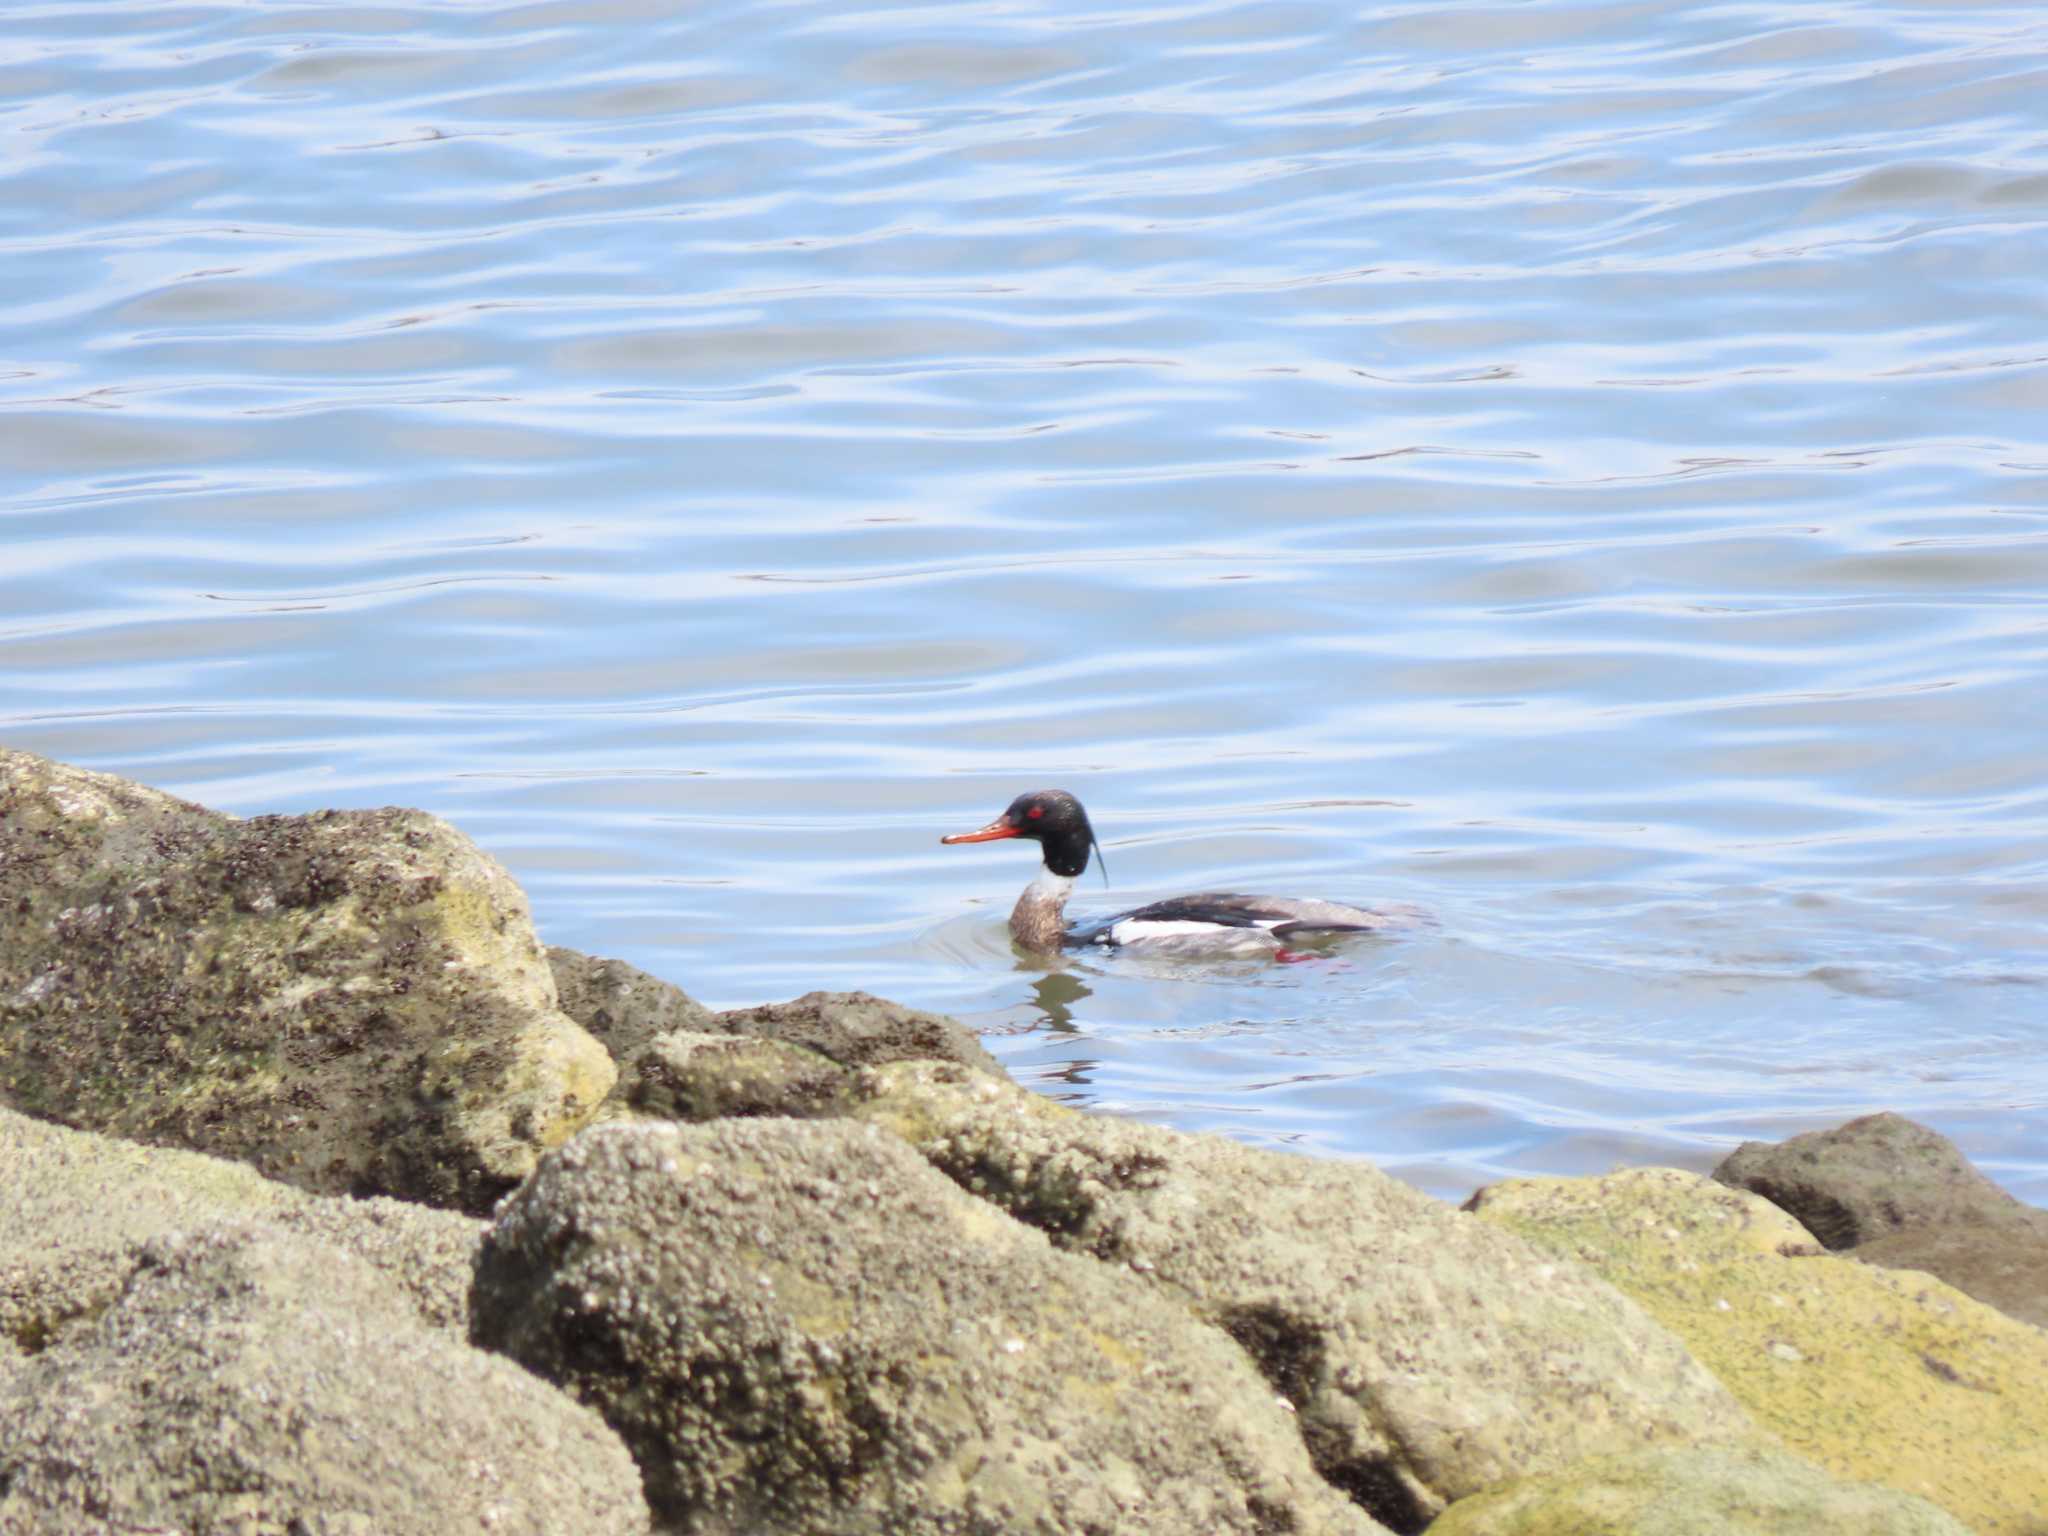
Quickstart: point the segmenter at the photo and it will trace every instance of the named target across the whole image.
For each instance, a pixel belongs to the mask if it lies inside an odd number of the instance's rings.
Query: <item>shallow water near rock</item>
[[[0,740],[247,813],[398,803],[447,816],[514,871],[548,941],[628,958],[721,1007],[853,986],[970,1019],[1019,1079],[1080,1104],[1381,1165],[1447,1197],[1507,1174],[1713,1163],[1726,1149],[1890,1107],[1945,1132],[2007,1189],[2048,1204],[2048,293],[2048,26],[2028,7],[1172,7],[483,4],[431,9],[52,0],[10,16],[0,204]],[[1020,961],[1001,929],[1029,851],[937,844],[1046,784],[1085,799],[1109,859],[1076,890],[1078,915],[1217,886],[1423,906],[1433,926],[1288,965]]]

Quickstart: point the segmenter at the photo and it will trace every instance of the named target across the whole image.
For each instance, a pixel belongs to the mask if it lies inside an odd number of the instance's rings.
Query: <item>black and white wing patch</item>
[[[1205,893],[1152,903],[1115,918],[1088,936],[1092,943],[1126,945],[1194,940],[1204,936],[1274,941],[1301,933],[1376,931],[1386,926],[1386,919],[1363,909],[1331,902],[1227,893]]]

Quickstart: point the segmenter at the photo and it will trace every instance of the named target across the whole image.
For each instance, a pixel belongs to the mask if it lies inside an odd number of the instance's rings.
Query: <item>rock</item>
[[[1903,1229],[1957,1222],[2038,1226],[2048,1232],[2048,1213],[2023,1205],[1973,1168],[1948,1138],[1888,1111],[1859,1118],[1833,1129],[1804,1134],[1780,1143],[1745,1142],[1721,1162],[1711,1176],[1719,1182],[1758,1194],[1790,1213],[1827,1248],[1844,1250]]]
[[[1799,1457],[1763,1448],[1671,1447],[1594,1460],[1459,1501],[1430,1527],[1430,1536],[1690,1536],[1968,1536],[1966,1528],[1931,1503],[1887,1489],[1835,1480]]]
[[[809,1047],[845,1067],[865,1067],[906,1060],[942,1060],[956,1062],[999,1077],[1004,1071],[971,1031],[949,1017],[903,1006],[862,992],[840,993],[815,991],[786,1003],[725,1011],[715,1015],[715,1030]]]
[[[1322,1474],[1395,1530],[1416,1531],[1449,1502],[1498,1482],[1661,1441],[1716,1442],[1754,1433],[1742,1410],[1673,1337],[1602,1281],[1448,1208],[1366,1165],[1317,1161],[1068,1110],[1013,1085],[947,1066],[914,1062],[864,1073],[865,1116],[905,1139],[963,1187],[1049,1234],[1059,1246],[1135,1273],[1234,1336],[1298,1413],[1301,1431]]]
[[[2048,1330],[2048,1232],[2017,1223],[1984,1224],[1956,1222],[1922,1229],[1906,1229],[1859,1244],[1853,1251],[1855,1259],[1882,1267],[1930,1273],[1960,1291],[2019,1320]]]
[[[1981,1536],[2040,1536],[2040,1513],[2048,1508],[2048,1333],[2016,1321],[1923,1274],[1883,1269],[1827,1254],[1791,1216],[1759,1197],[1676,1169],[1638,1169],[1597,1179],[1517,1180],[1483,1189],[1470,1202],[1481,1216],[1597,1269],[1667,1325],[1785,1445],[1834,1474],[1930,1499]]]
[[[364,1200],[316,1197],[263,1178],[245,1165],[174,1149],[144,1147],[0,1112],[0,1261],[0,1336],[40,1351],[66,1326],[96,1317],[124,1286],[143,1244],[170,1232],[232,1221],[327,1240],[384,1275],[393,1292],[424,1323],[465,1336],[473,1254],[484,1224],[476,1219],[383,1198]]]
[[[447,824],[417,811],[383,810],[235,820],[128,781],[0,750],[0,1100],[33,1115],[150,1143],[215,1152],[316,1193],[386,1194],[481,1212],[594,1113],[616,1075],[604,1050],[561,1012],[522,894],[503,870]]]
[[[568,948],[551,945],[545,953],[555,981],[561,1010],[601,1043],[617,1063],[624,1061],[656,1036],[677,1030],[700,1031],[711,1027],[712,1013],[676,986],[617,959],[590,956]]]
[[[774,1119],[687,1126],[647,1122],[600,1127],[546,1158],[534,1178],[502,1206],[479,1255],[471,1332],[598,1408],[634,1449],[663,1528],[681,1532],[888,1533],[892,1536],[1298,1533],[1337,1536],[1380,1529],[1314,1475],[1289,1416],[1229,1341],[1124,1277],[1067,1253],[960,1191],[894,1139],[854,1122]]]
[[[375,1272],[328,1245],[276,1233],[218,1230],[155,1240],[115,1308],[0,1376],[0,1528],[13,1536],[76,1536],[83,1532],[316,1532],[435,1536],[451,1531],[645,1533],[649,1519],[631,1458],[597,1417],[510,1364],[420,1325]]]
[[[701,1121],[732,1117],[782,1116],[812,1118],[841,1112],[850,1100],[854,1074],[818,1052],[779,1040],[677,1031],[654,1038],[624,1065],[615,1095],[640,1114],[678,1120]]]
[[[1797,1136],[1779,1144],[1745,1142],[1713,1171],[1715,1180],[1762,1196],[1792,1214],[1828,1248],[1854,1250],[1857,1258],[1887,1267],[1924,1270],[2009,1315],[2048,1328],[2048,1212],[2017,1201],[1972,1167],[1949,1139],[1894,1113],[1862,1117],[1834,1129]]]

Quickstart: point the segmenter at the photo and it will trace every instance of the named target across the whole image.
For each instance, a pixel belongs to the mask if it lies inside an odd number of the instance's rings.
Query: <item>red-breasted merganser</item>
[[[1326,901],[1209,892],[1165,900],[1073,930],[1064,921],[1064,903],[1089,862],[1090,850],[1101,853],[1085,810],[1071,794],[1055,789],[1019,795],[998,818],[980,830],[941,837],[945,845],[1024,837],[1041,844],[1042,868],[1020,897],[1009,918],[1009,930],[1019,946],[1039,954],[1058,954],[1064,946],[1130,947],[1151,953],[1286,957],[1286,938],[1326,933],[1377,932],[1399,925],[1403,916]]]

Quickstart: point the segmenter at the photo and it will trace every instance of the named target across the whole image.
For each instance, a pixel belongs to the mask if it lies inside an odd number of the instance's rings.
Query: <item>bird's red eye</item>
[[[1038,819],[1043,816],[1044,810],[1042,806],[1034,805],[1027,809],[1026,815],[1030,819]]]

